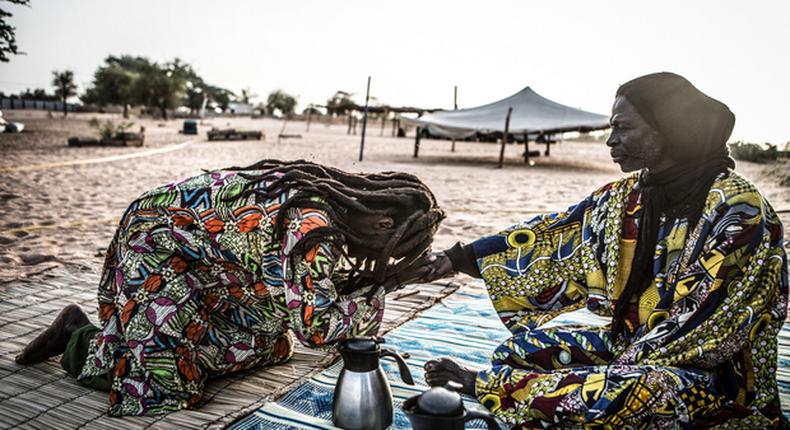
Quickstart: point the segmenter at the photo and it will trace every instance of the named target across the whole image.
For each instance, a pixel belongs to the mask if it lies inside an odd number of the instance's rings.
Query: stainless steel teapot
[[[379,346],[385,340],[372,337],[356,337],[340,342],[339,349],[344,363],[335,388],[333,402],[333,424],[344,429],[384,429],[392,424],[393,416],[393,401],[390,387],[385,374],[379,364],[380,358],[393,357],[397,362],[400,375],[404,382],[410,385],[415,385],[412,376],[403,358],[395,352]]]

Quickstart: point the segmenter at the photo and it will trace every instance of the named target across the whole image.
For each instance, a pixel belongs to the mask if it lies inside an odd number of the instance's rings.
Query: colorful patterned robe
[[[513,336],[493,352],[492,368],[479,372],[475,390],[479,401],[505,421],[526,428],[558,426],[564,428],[688,428],[712,426],[735,429],[772,427],[782,420],[776,380],[777,335],[786,317],[788,282],[782,227],[775,213],[753,184],[733,171],[718,177],[709,192],[701,220],[691,227],[685,219],[669,222],[662,218],[653,266],[654,283],[639,299],[632,302],[627,320],[628,334],[613,339],[608,329],[581,327],[540,329],[540,325],[561,313],[585,307],[599,315],[610,316],[628,277],[636,243],[640,210],[637,174],[602,187],[566,212],[540,216],[471,244],[494,307]]]
[[[281,241],[274,240],[274,223],[288,194],[268,198],[244,192],[262,187],[232,172],[216,171],[154,189],[133,202],[124,215],[108,251],[98,293],[101,327],[79,379],[110,373],[112,377],[109,415],[157,414],[199,404],[207,378],[253,367],[284,362],[293,354],[292,331],[305,346],[322,348],[346,337],[376,333],[383,316],[383,288],[366,287],[347,295],[338,294],[344,280],[333,272],[339,253],[332,245],[322,242],[307,252],[304,258],[291,258],[287,254],[306,233],[331,223],[325,212],[315,209],[291,209],[287,214],[287,231]]]

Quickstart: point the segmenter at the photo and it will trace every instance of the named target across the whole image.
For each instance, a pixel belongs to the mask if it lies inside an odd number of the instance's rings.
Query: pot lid
[[[423,393],[417,401],[417,409],[422,413],[437,416],[457,416],[463,413],[463,402],[461,397],[457,391],[462,387],[457,382],[450,381],[443,387],[434,387]]]

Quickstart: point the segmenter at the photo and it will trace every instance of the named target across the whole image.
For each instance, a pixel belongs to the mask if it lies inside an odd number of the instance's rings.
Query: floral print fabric
[[[255,366],[283,363],[293,352],[293,335],[306,346],[324,348],[348,336],[376,334],[383,315],[383,288],[370,286],[346,295],[338,293],[344,279],[333,275],[339,252],[330,243],[318,243],[301,258],[292,258],[288,252],[311,230],[330,225],[331,221],[322,210],[306,208],[290,209],[286,215],[278,210],[288,197],[288,193],[268,198],[247,191],[264,187],[266,183],[254,183],[230,171],[215,171],[148,191],[132,203],[124,215],[107,253],[98,294],[101,328],[84,366],[80,378],[111,373],[110,415],[137,415],[161,413],[200,404],[206,379]],[[275,240],[274,223],[284,215],[287,228],[282,240]]]
[[[689,428],[702,425],[724,428],[762,428],[778,424],[781,417],[776,381],[776,337],[787,315],[787,259],[782,240],[782,227],[772,208],[749,181],[732,171],[719,177],[710,190],[701,220],[693,227],[683,219],[661,223],[653,267],[634,270],[651,270],[655,281],[639,300],[630,304],[625,333],[613,339],[582,326],[572,331],[544,333],[538,327],[558,314],[583,307],[610,317],[628,276],[637,238],[640,196],[636,174],[606,185],[566,212],[540,216],[472,244],[492,301],[501,319],[514,336],[494,353],[492,368],[479,373],[476,393],[481,402],[510,423],[531,427],[562,425],[571,428],[608,428],[613,425],[634,428]]]

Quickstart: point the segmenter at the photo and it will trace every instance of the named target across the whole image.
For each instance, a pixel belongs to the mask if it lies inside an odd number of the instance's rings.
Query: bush
[[[759,163],[764,163],[777,160],[779,153],[776,146],[768,143],[762,144],[750,143],[738,141],[729,145],[731,154],[734,159]]]
[[[117,134],[122,133],[130,128],[135,124],[132,122],[123,122],[116,124],[109,119],[104,122],[99,121],[97,118],[93,118],[89,121],[89,125],[97,130],[102,141],[112,140]]]

